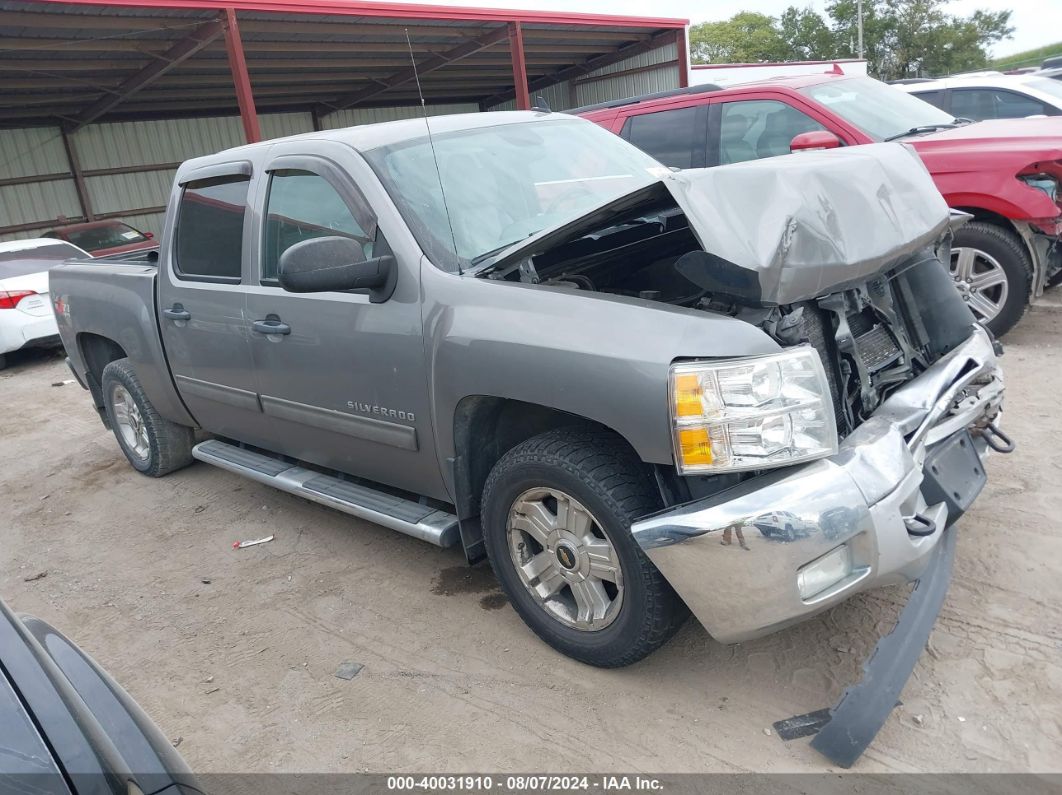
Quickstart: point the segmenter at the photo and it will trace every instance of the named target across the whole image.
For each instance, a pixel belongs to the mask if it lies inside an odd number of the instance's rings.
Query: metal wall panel
[[[73,134],[72,139],[84,171],[179,163],[190,158],[244,144],[243,131],[239,116],[91,124]],[[0,130],[0,179],[69,171],[69,167],[58,126],[5,130]],[[86,177],[86,188],[94,211],[101,214],[163,206],[167,201],[174,174],[172,169]],[[60,214],[74,219],[82,216],[73,179],[0,187],[0,227],[35,222],[54,221]],[[322,119],[327,129],[417,117],[422,114],[419,106],[341,110]],[[259,117],[264,139],[312,132],[312,116],[305,113],[263,114]],[[136,227],[159,234],[164,216],[158,213],[125,214],[124,219]],[[475,103],[428,104],[428,115],[479,111]],[[38,236],[40,230],[0,235],[0,239],[14,239]]]
[[[0,187],[0,227],[17,225],[41,221],[53,221],[60,216],[72,218],[80,218],[81,212],[74,183],[72,179]]]
[[[0,130],[0,179],[64,172],[68,170],[68,163],[59,128],[55,127],[36,127],[30,128]]]
[[[675,89],[679,87],[679,67],[674,63],[661,65],[649,71],[631,75],[624,75],[578,84],[576,88],[576,105],[581,106],[646,94]]]
[[[641,54],[630,57],[588,73],[585,77],[575,81],[575,100],[573,104],[569,80],[533,92],[532,98],[543,95],[553,111],[563,111],[574,107],[679,88],[679,68],[676,58],[677,47],[673,42]],[[600,77],[635,69],[657,66],[657,68],[636,74],[582,82],[587,77]],[[515,100],[510,100],[490,107],[490,111],[515,110]]]
[[[73,139],[83,170],[90,170],[176,162],[226,149],[243,143],[242,128],[238,117],[213,117],[95,124],[83,128],[74,134]]]
[[[357,108],[341,110],[323,117],[321,121],[323,129],[335,129],[352,126],[420,117],[423,113],[418,105],[412,106],[369,108]],[[446,104],[427,104],[425,110],[428,115],[435,115],[479,112],[479,106],[475,103],[450,103]]]
[[[259,119],[262,136],[265,140],[296,135],[313,131],[312,118],[309,112],[301,113],[261,114]]]
[[[172,169],[164,170],[129,173],[86,178],[86,185],[93,211],[99,214],[126,211],[134,209],[164,206],[168,198],[176,171]]]

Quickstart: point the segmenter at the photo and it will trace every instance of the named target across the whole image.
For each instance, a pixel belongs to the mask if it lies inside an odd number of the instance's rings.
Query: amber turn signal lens
[[[702,389],[699,376],[695,374],[679,374],[675,376],[674,383],[675,417],[694,417],[703,415],[702,396]]]
[[[678,430],[680,454],[683,466],[710,465],[713,461],[711,444],[707,428],[703,427],[685,428]]]

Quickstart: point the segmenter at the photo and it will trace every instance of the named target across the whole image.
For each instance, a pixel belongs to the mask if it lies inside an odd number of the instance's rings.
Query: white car
[[[975,120],[1021,118],[1032,116],[1062,116],[1062,81],[1050,79],[1036,73],[1014,75],[986,72],[943,79],[912,82],[895,85],[900,89],[934,105],[954,117]]]
[[[60,344],[57,326],[49,296],[49,269],[66,259],[90,257],[86,252],[74,245],[52,239],[30,239],[0,243],[0,370],[6,365],[6,354],[27,347],[42,347]]]

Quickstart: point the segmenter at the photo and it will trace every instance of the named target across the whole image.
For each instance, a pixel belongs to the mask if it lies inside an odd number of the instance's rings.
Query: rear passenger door
[[[184,176],[171,202],[159,271],[159,324],[166,354],[180,396],[199,425],[215,433],[246,441],[258,427],[259,410],[245,315],[244,256],[250,231],[248,199],[252,184],[252,167],[248,161],[209,166]]]
[[[706,167],[707,121],[707,106],[702,104],[662,110],[631,116],[625,122],[620,133],[621,137],[667,166],[682,169]]]

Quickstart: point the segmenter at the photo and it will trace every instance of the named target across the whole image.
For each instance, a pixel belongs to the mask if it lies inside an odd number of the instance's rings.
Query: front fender
[[[454,415],[461,400],[470,395],[492,396],[541,405],[576,415],[608,427],[626,439],[644,462],[664,464],[673,462],[668,404],[668,370],[675,358],[718,358],[772,353],[780,347],[757,327],[727,316],[614,295],[453,275],[428,267],[424,273],[425,339],[434,422],[441,460],[455,456]]]

